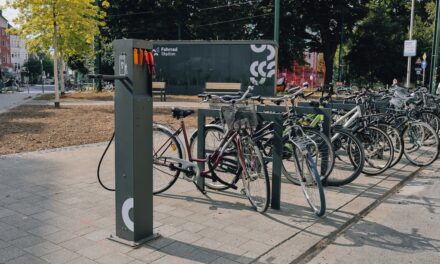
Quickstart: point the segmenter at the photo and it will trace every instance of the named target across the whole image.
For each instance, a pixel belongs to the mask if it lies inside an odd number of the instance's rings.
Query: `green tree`
[[[43,70],[47,76],[48,73],[50,78],[52,78],[53,74],[53,62],[50,57],[46,54],[30,54],[30,55],[24,65],[29,73],[30,82],[33,83],[41,83],[42,67],[43,66]],[[41,58],[42,60],[43,64],[42,66],[41,64]]]
[[[61,59],[65,60],[71,56],[78,55],[87,55],[93,52],[93,45],[94,36],[99,33],[99,27],[104,25],[102,20],[106,14],[99,7],[95,5],[95,1],[90,0],[9,0],[8,6],[18,11],[18,16],[13,20],[17,27],[9,31],[27,39],[27,44],[29,49],[34,52],[41,51],[51,51],[54,63],[55,95],[55,106],[59,107],[59,66],[58,60]],[[104,7],[109,6],[107,2],[103,0],[102,4]]]
[[[311,51],[322,52],[324,55],[324,59],[326,68],[325,81],[326,84],[332,82],[333,74],[333,67],[336,51],[340,42],[341,31],[349,39],[356,23],[365,16],[367,11],[366,6],[366,0],[323,0],[319,1],[313,0],[304,0],[302,1],[297,1],[298,8],[305,27],[303,38],[307,40],[308,46]]]
[[[350,74],[355,80],[361,84],[372,84],[376,82],[386,83],[390,84],[393,78],[403,81],[406,75],[406,69],[407,61],[403,54],[403,48],[404,40],[408,39],[410,8],[410,2],[405,2],[393,0],[371,0],[368,4],[369,11],[367,16],[361,21],[356,26],[349,45],[349,52],[346,58],[349,64],[350,70]],[[416,2],[414,30],[414,37],[418,42],[418,56],[421,56],[425,51],[429,55],[432,43],[433,23],[435,15],[435,4],[433,0]]]

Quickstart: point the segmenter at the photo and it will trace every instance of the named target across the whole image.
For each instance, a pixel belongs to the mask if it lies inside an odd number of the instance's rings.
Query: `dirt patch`
[[[72,92],[66,93],[60,96],[61,99],[85,100],[106,101],[113,101],[114,93],[113,91],[105,91],[101,92],[89,91],[83,91],[81,92]],[[196,96],[174,95],[167,95],[166,97],[167,101],[176,102],[199,102],[202,100]],[[54,93],[49,93],[47,94],[42,94],[34,98],[34,100],[54,100]],[[154,96],[154,101],[160,101],[160,96]]]
[[[60,95],[61,100],[62,99],[67,99],[84,100],[88,100],[107,101],[111,101],[113,100],[114,92],[106,91],[100,92],[88,91],[84,91],[82,92],[71,92]],[[54,100],[54,94],[52,93],[48,93],[46,94],[42,94],[34,98],[34,100]]]
[[[114,111],[113,106],[63,106],[59,109],[56,109],[51,106],[38,106],[24,105],[13,109],[8,112],[0,114],[0,155],[40,150],[76,145],[95,143],[109,140],[112,134],[113,130]],[[160,113],[155,114],[153,118],[155,122],[169,125],[176,128],[180,122],[170,116],[169,111],[161,109]],[[197,126],[197,115],[193,115],[184,119],[185,123],[188,128],[193,128]]]

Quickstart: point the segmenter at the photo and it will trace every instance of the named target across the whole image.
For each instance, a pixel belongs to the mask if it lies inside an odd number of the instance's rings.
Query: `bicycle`
[[[325,214],[326,205],[323,187],[321,182],[321,178],[316,165],[315,160],[319,160],[319,146],[305,134],[301,127],[294,123],[284,123],[285,128],[282,141],[283,146],[282,167],[282,174],[288,179],[301,185],[302,190],[309,205],[313,211],[317,216],[321,216]],[[266,124],[260,124],[255,132],[252,136],[252,139],[264,155],[265,159],[272,156],[272,147],[274,134],[273,129],[274,122],[269,122]],[[218,141],[222,139],[223,129],[215,124],[209,124],[205,129],[205,142],[209,136],[214,136]],[[229,186],[217,181],[210,181],[207,186],[212,189],[221,190],[229,188]],[[232,175],[221,175],[222,180],[230,184],[236,183],[240,178],[239,174]],[[228,160],[225,171],[233,171],[234,160]],[[302,90],[290,95],[284,96],[287,98],[295,98],[304,91]],[[252,100],[262,102],[271,98],[251,97]],[[233,100],[234,96],[222,96],[222,99]],[[194,152],[195,142],[193,140],[191,147]],[[213,150],[206,149],[207,153]],[[331,155],[329,162],[333,161]],[[219,123],[218,119],[213,123]]]
[[[216,98],[220,103],[224,104],[220,109],[221,115],[224,122],[224,136],[219,145],[212,153],[207,153],[207,157],[193,157],[185,126],[183,119],[195,111],[173,108],[172,113],[174,118],[181,120],[179,128],[174,132],[164,126],[157,124],[153,127],[154,138],[153,155],[154,184],[153,193],[157,194],[165,191],[174,185],[181,172],[185,180],[195,183],[202,177],[217,181],[229,188],[238,189],[235,183],[227,183],[217,176],[216,169],[221,166],[223,157],[236,156],[238,161],[236,174],[240,176],[243,186],[242,192],[249,200],[254,209],[261,213],[266,211],[270,202],[270,184],[266,166],[260,151],[252,139],[247,128],[254,126],[256,121],[255,113],[248,107],[240,104],[254,87],[249,87],[240,99],[228,101]],[[198,163],[205,163],[208,168],[202,171],[199,168]],[[179,139],[179,134],[183,134],[184,144]],[[196,184],[198,191],[205,192]],[[184,158],[182,148],[186,150]],[[194,135],[190,138],[195,139]]]

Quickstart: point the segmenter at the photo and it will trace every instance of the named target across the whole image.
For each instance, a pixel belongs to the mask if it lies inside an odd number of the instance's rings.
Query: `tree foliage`
[[[341,35],[344,35],[343,48],[349,70],[348,75],[350,79],[365,82],[387,82],[396,77],[402,79],[405,74],[406,59],[402,56],[403,41],[407,39],[411,1],[390,0],[281,0],[279,67],[290,68],[294,60],[302,62],[304,51],[320,52],[324,53],[326,68],[326,84],[332,81],[335,56],[341,43]],[[105,36],[104,41],[109,44],[114,38],[135,38],[155,40],[175,40],[179,38],[186,40],[234,40],[273,39],[274,7],[274,0],[245,0],[241,1],[219,0],[112,0],[106,20],[108,26],[103,32]],[[414,32],[414,38],[418,40],[418,51],[429,53],[431,47],[435,6],[435,0],[416,0],[416,14]],[[105,49],[104,65],[109,72],[112,66],[109,45],[103,45]]]
[[[99,27],[104,25],[102,20],[105,14],[95,2],[94,0],[8,0],[8,6],[18,11],[18,16],[13,20],[17,27],[9,30],[11,33],[19,35],[22,39],[27,39],[27,47],[34,52],[41,51],[46,52],[50,50],[53,55],[54,65],[55,93],[55,107],[59,106],[59,85],[58,74],[59,70],[58,59],[62,59],[61,64],[71,56],[80,55],[88,55],[92,53],[94,36],[99,33]],[[61,74],[61,91],[64,87],[63,74]],[[101,4],[105,7],[109,5],[105,0]]]
[[[46,54],[41,53],[39,54],[30,54],[27,60],[25,61],[24,65],[29,73],[30,82],[33,83],[37,83],[41,82],[42,69],[45,73],[47,77],[48,74],[48,77],[52,78],[53,76],[53,62],[50,57]],[[41,61],[41,59],[43,64],[42,66]]]
[[[106,14],[99,7],[94,4],[95,0],[15,0],[7,2],[11,8],[18,10],[18,15],[13,21],[17,27],[10,29],[10,33],[17,34],[23,38],[27,39],[27,46],[32,52],[47,51],[51,50],[54,53],[54,41],[56,41],[57,47],[55,56],[66,58],[76,55],[89,55],[93,50],[93,45],[94,36],[99,33],[99,27],[104,25],[102,20]],[[108,3],[104,0],[103,5],[108,7]]]
[[[350,75],[352,79],[360,83],[367,83],[371,84],[376,82],[389,83],[395,78],[403,82],[406,75],[407,58],[403,56],[403,48],[404,40],[408,39],[410,11],[410,2],[406,2],[391,0],[371,0],[368,5],[369,13],[356,27],[349,46],[349,51],[347,58],[350,68]],[[414,29],[413,39],[417,39],[418,58],[425,52],[429,55],[432,43],[433,25],[435,8],[435,4],[433,0],[416,2]]]

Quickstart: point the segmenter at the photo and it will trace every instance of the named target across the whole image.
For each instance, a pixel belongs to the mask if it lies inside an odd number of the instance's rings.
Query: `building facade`
[[[11,35],[10,38],[11,63],[13,72],[16,76],[19,76],[22,71],[24,63],[27,61],[28,57],[28,53],[26,47],[26,43],[24,39],[20,39],[17,35]]]
[[[0,66],[2,70],[3,70],[12,68],[11,59],[10,38],[9,33],[8,35],[6,31],[10,26],[6,18],[4,18],[0,11]]]

